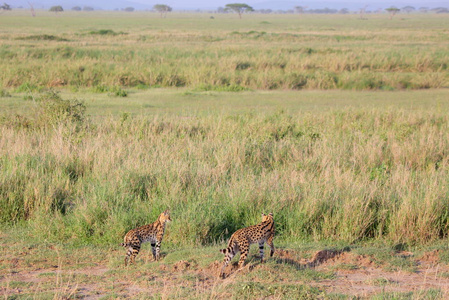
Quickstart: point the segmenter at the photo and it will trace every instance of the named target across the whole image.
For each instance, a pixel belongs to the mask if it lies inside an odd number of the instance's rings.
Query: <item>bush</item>
[[[62,99],[58,93],[54,91],[50,91],[37,98],[39,105],[39,113],[37,119],[38,124],[44,126],[51,125],[55,125],[63,123],[73,123],[80,125],[84,122],[85,116],[86,106],[82,101],[75,99],[66,100]]]
[[[109,35],[114,36],[126,34],[125,32],[118,32],[118,33],[110,29],[102,29],[98,30],[94,30],[89,32],[89,34],[94,35]]]
[[[108,95],[112,97],[127,97],[128,93],[127,91],[122,89],[122,88],[116,86],[112,88],[109,91]]]
[[[52,6],[49,10],[49,11],[57,13],[57,12],[61,12],[64,11],[62,7],[63,6],[57,5],[59,6]]]

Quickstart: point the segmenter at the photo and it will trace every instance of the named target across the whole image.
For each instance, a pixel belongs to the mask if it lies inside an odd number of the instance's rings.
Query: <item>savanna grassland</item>
[[[5,88],[30,88],[66,86],[73,88],[89,87],[99,91],[117,86],[132,87],[193,87],[206,90],[277,89],[347,89],[351,90],[440,88],[448,86],[448,35],[449,21],[446,15],[430,14],[403,15],[390,21],[386,15],[373,15],[366,20],[359,19],[357,15],[318,16],[314,15],[248,15],[241,20],[236,20],[233,15],[221,15],[199,14],[174,14],[167,18],[159,18],[155,13],[134,13],[130,14],[106,12],[86,13],[65,12],[61,14],[43,13],[37,18],[30,17],[28,11],[11,16],[5,13],[1,17],[1,70],[0,81]]]
[[[5,298],[231,298],[314,298],[443,299],[449,295],[449,161],[448,156],[449,142],[449,17],[442,15],[404,14],[389,20],[387,15],[371,15],[364,21],[356,15],[315,16],[309,15],[246,15],[240,20],[234,15],[172,14],[165,18],[145,12],[39,13],[34,19],[24,11],[0,14],[0,205],[0,290]],[[222,258],[218,250],[236,229],[260,222],[260,213],[273,212],[276,221],[275,256],[262,265],[252,255],[247,268],[235,274],[232,265],[225,280],[215,278]],[[162,246],[163,259],[159,262],[148,262],[148,248],[144,248],[135,267],[122,267],[125,250],[118,246],[127,230],[154,221],[161,211],[170,208],[173,222],[169,224]]]

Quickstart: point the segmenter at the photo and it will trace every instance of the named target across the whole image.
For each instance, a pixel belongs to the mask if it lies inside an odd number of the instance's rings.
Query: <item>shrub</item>
[[[110,89],[108,95],[112,97],[127,97],[128,93],[127,91],[122,89],[122,88],[115,86],[114,87]]]
[[[31,40],[42,41],[40,40],[47,41],[68,41],[67,39],[58,37],[53,35],[43,34],[39,34],[41,35],[32,35],[25,37],[20,37],[16,39],[19,40]]]
[[[75,123],[79,125],[83,123],[85,119],[85,115],[86,107],[82,101],[75,99],[66,100],[62,99],[58,93],[54,91],[50,91],[37,98],[39,104],[38,123],[43,126],[51,125],[55,125],[63,123]]]
[[[110,29],[101,29],[99,30],[94,30],[89,32],[89,34],[94,35],[107,35],[114,36],[128,34],[124,32],[116,32]]]
[[[49,10],[49,11],[57,13],[57,12],[61,12],[64,11],[62,6],[58,5],[59,6],[52,6]]]

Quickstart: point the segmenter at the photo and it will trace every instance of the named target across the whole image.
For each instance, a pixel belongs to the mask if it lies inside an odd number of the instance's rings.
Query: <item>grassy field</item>
[[[87,92],[49,92],[31,95],[24,93],[1,98],[1,216],[3,232],[1,238],[0,289],[6,298],[117,298],[124,297],[169,299],[173,298],[212,299],[232,298],[321,299],[369,298],[378,299],[445,299],[449,294],[448,239],[447,165],[449,90],[435,90],[385,92],[319,91],[194,92],[188,89],[152,89],[145,91],[131,89],[125,98]],[[277,228],[275,257],[260,265],[254,248],[247,268],[237,273],[235,264],[227,270],[229,276],[224,280],[216,279],[222,257],[218,250],[234,230],[259,222],[261,212],[274,212]],[[124,249],[118,246],[127,230],[152,221],[166,208],[171,208],[173,221],[169,226],[162,246],[163,260],[157,264],[148,260],[149,247],[144,247],[135,267],[123,268]],[[85,111],[77,99],[84,100]]]
[[[61,14],[42,12],[34,19],[25,12],[11,12],[2,15],[0,33],[0,66],[1,70],[0,83],[5,87],[21,90],[66,86],[76,90],[81,87],[90,87],[95,91],[104,91],[117,86],[146,88],[153,87],[192,87],[202,90],[220,90],[239,91],[247,89],[287,89],[291,90],[308,89],[382,90],[440,88],[449,86],[448,69],[448,31],[449,19],[446,15],[426,14],[401,15],[390,21],[387,15],[372,15],[366,20],[359,19],[358,15],[338,15],[328,16],[306,15],[247,15],[240,20],[234,15],[207,14],[171,14],[166,18],[160,18],[157,14],[138,12],[132,14],[105,12],[85,13],[65,12]]]
[[[231,15],[173,14],[164,20],[151,13],[88,13],[58,15],[41,12],[34,19],[22,12],[0,16],[0,81],[2,85],[0,97],[0,290],[6,298],[118,298],[122,297],[147,298],[321,298],[373,297],[379,299],[443,299],[448,296],[449,172],[449,133],[448,46],[447,16],[405,15],[390,21],[386,15],[372,15],[367,21],[351,16],[246,15],[241,21]],[[274,212],[276,224],[276,255],[262,266],[253,255],[247,268],[233,276],[236,266],[230,266],[226,281],[215,279],[222,257],[218,250],[236,229],[260,222],[260,212]],[[173,220],[162,243],[163,262],[148,262],[146,248],[138,258],[136,267],[122,268],[124,250],[118,246],[128,229],[154,221],[160,212],[170,208]]]
[[[74,97],[84,96],[48,92],[29,100],[28,94],[4,98],[5,114],[1,119],[2,185],[1,219],[4,224],[27,223],[38,234],[59,240],[73,239],[86,242],[113,243],[131,227],[153,218],[168,207],[180,218],[167,241],[179,245],[207,244],[218,241],[230,232],[259,220],[260,211],[273,212],[280,223],[277,234],[285,240],[336,239],[351,242],[368,238],[386,238],[395,242],[422,243],[448,236],[447,165],[449,99],[447,90],[400,92],[260,92],[228,93],[210,92],[192,93],[187,90],[149,90],[130,93],[127,98],[94,97],[87,93],[84,105]],[[49,223],[48,212],[57,216]]]

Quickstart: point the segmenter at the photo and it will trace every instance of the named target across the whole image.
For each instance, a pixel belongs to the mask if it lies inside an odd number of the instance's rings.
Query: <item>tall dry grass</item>
[[[176,245],[208,244],[227,238],[235,229],[259,222],[260,212],[273,212],[277,223],[278,239],[286,241],[309,239],[333,239],[351,242],[363,239],[385,239],[397,242],[422,243],[445,237],[449,234],[448,212],[448,117],[435,111],[399,111],[391,109],[342,109],[316,114],[302,112],[292,115],[284,112],[233,114],[222,113],[192,114],[183,118],[172,115],[110,117],[97,121],[61,119],[47,127],[31,117],[3,117],[0,127],[0,219],[2,224],[26,224],[36,235],[51,239],[70,240],[82,243],[99,243],[114,244],[128,229],[154,220],[162,210],[171,209],[173,218],[166,241]]]

